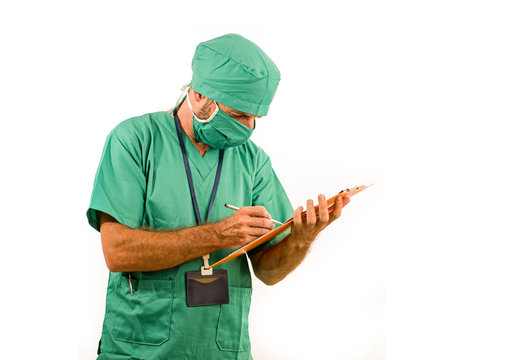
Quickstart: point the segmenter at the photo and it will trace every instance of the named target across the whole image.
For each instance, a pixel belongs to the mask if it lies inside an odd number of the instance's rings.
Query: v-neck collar
[[[218,164],[219,151],[218,149],[210,148],[207,150],[203,157],[200,154],[196,148],[187,135],[183,132],[184,143],[187,149],[188,157],[194,166],[198,171],[201,178],[205,181],[209,175]]]
[[[211,172],[217,167],[219,155],[219,150],[214,148],[210,147],[202,157],[199,152],[184,131],[182,131],[183,140],[185,145],[188,157],[191,162],[196,169],[202,181],[205,181]],[[177,136],[174,122],[174,118],[172,116],[172,111],[167,112],[168,116],[168,120],[172,135],[178,143],[179,141]]]

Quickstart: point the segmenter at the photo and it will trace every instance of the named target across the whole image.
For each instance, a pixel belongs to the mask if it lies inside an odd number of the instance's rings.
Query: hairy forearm
[[[126,271],[153,271],[171,268],[217,250],[221,248],[218,235],[215,229],[215,225],[205,225],[174,231],[153,231],[130,228],[117,222],[108,222],[101,225],[102,246],[108,268],[113,272]]]
[[[257,254],[251,259],[254,271],[256,276],[267,285],[273,285],[282,280],[300,264],[307,254],[313,240],[313,238],[296,238],[293,234],[289,234],[284,240],[277,244],[268,248]]]

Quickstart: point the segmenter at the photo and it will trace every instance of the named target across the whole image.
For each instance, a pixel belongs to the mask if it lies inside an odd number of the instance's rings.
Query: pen
[[[236,211],[241,209],[239,208],[229,204],[225,204],[225,207],[229,208]],[[284,224],[276,220],[272,219],[271,220],[275,223],[281,225],[282,225]]]

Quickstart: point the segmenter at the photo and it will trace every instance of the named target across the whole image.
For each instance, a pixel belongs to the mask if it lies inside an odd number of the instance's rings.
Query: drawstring
[[[177,105],[175,106],[178,106],[181,100],[185,97],[190,86],[190,83],[186,84],[181,87],[181,93],[176,103]]]

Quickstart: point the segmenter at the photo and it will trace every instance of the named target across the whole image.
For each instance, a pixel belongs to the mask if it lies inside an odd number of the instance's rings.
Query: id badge
[[[212,275],[202,275],[201,271],[186,272],[186,282],[187,304],[189,306],[200,306],[226,304],[229,304],[229,296],[227,271],[223,269],[213,270]]]

